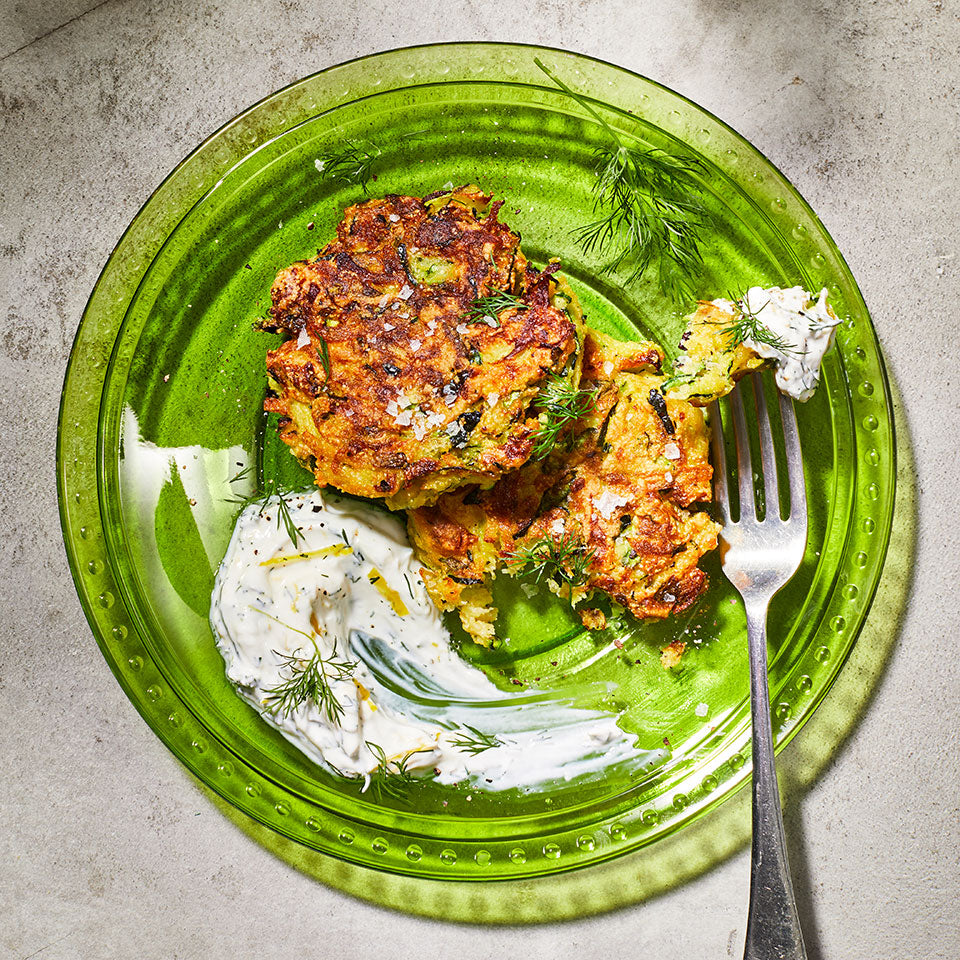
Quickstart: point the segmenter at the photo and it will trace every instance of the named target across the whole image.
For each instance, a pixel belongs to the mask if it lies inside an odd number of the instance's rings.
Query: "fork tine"
[[[720,405],[718,401],[714,401],[709,409],[712,437],[712,455],[714,471],[714,500],[720,515],[721,520],[724,526],[730,522],[729,509],[729,498],[727,488],[727,482],[726,459],[722,428]]]
[[[806,525],[806,501],[802,454],[793,401],[781,393],[779,398],[785,443],[785,448],[790,491],[790,520],[795,523]]]
[[[763,384],[760,374],[752,376],[760,438],[761,457],[764,479],[766,517],[779,517],[780,513],[778,479],[770,419],[763,388]]]
[[[752,463],[749,438],[740,387],[738,384],[730,395],[734,423],[736,443],[739,481],[740,520],[754,520],[756,516],[756,509],[753,482]]]

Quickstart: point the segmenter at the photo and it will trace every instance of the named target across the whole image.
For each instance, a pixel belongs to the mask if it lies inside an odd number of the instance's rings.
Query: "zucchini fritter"
[[[733,303],[728,310],[710,301],[700,301],[681,338],[672,376],[665,382],[665,389],[671,398],[688,400],[694,406],[703,407],[731,392],[738,380],[765,365],[767,361],[743,343],[732,346],[727,332],[736,321]]]
[[[271,327],[289,333],[291,338],[266,356],[272,395],[264,409],[280,414],[280,434],[298,458],[311,463],[318,484],[365,497],[384,497],[391,510],[428,504],[445,492],[467,484],[488,487],[530,458],[538,423],[532,405],[551,376],[561,375],[579,383],[581,319],[576,299],[554,274],[555,263],[541,273],[527,263],[519,247],[519,237],[496,219],[500,206],[474,186],[422,199],[394,195],[349,206],[333,240],[313,261],[296,263],[279,273],[272,290]],[[475,302],[496,292],[508,292],[519,301],[493,314],[476,309]]]
[[[651,392],[662,385],[660,350],[654,344],[621,343],[588,330],[581,382],[598,390],[593,410],[574,425],[566,440],[568,448],[542,463],[532,462],[487,490],[459,491],[440,498],[435,505],[409,512],[408,526],[414,546],[425,565],[424,580],[441,609],[458,608],[465,630],[480,644],[493,642],[495,613],[487,581],[501,569],[512,573],[541,561],[551,587],[575,603],[598,591],[639,617],[664,617],[687,607],[706,589],[707,577],[697,566],[700,556],[715,547],[718,527],[706,513],[687,510],[691,504],[711,500],[711,471],[703,413],[685,401],[666,400],[667,422],[651,403]],[[587,626],[600,627],[604,618],[585,610]]]

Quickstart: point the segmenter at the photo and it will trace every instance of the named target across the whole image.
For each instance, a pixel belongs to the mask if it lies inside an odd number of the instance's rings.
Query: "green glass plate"
[[[588,705],[624,712],[623,726],[665,758],[651,769],[521,792],[493,793],[426,783],[381,803],[314,765],[258,718],[230,689],[206,619],[210,590],[236,515],[229,478],[249,460],[263,476],[310,484],[262,416],[265,352],[279,340],[251,326],[268,308],[270,283],[280,267],[315,254],[360,189],[321,182],[314,162],[323,149],[346,138],[367,138],[383,148],[370,193],[422,194],[472,180],[506,201],[501,218],[523,234],[525,252],[535,263],[557,254],[582,299],[590,323],[615,335],[676,343],[683,320],[648,280],[628,286],[579,251],[571,232],[591,218],[592,149],[602,141],[596,123],[549,84],[532,61],[538,54],[574,87],[589,94],[613,126],[647,144],[701,158],[705,197],[715,222],[703,241],[707,269],[700,291],[708,299],[749,283],[827,287],[842,324],[816,397],[798,410],[807,476],[811,536],[801,570],[772,606],[770,679],[777,745],[783,747],[818,706],[851,650],[878,583],[890,531],[894,498],[895,452],[888,383],[865,304],[837,248],[804,200],[764,157],[720,121],[678,95],[629,71],[567,52],[505,44],[452,44],[392,51],[334,67],[273,94],[219,131],[175,169],[132,221],[96,284],[77,335],[65,381],[59,424],[58,479],[63,530],[77,591],[100,647],[127,694],[157,734],[196,776],[234,806],[290,840],[333,857],[396,874],[455,881],[530,878],[609,860],[673,833],[733,793],[749,776],[748,678],[742,606],[711,557],[709,593],[694,611],[662,624],[619,624],[602,634],[585,633],[559,602],[500,584],[501,632],[511,643],[492,653],[465,644],[462,652],[507,690],[515,678],[555,690],[613,679],[619,687]],[[658,649],[678,636],[689,645],[681,669],[664,671]]]

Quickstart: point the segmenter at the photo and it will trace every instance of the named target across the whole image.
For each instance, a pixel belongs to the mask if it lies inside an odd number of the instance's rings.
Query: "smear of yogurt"
[[[295,546],[277,516],[277,500],[250,506],[240,515],[213,589],[210,620],[229,680],[262,717],[311,759],[347,777],[369,777],[384,757],[411,770],[432,768],[440,783],[466,781],[486,790],[529,789],[546,782],[573,779],[628,765],[639,773],[666,759],[663,751],[640,751],[611,714],[575,707],[568,691],[562,698],[544,691],[505,693],[455,653],[439,613],[423,586],[416,560],[397,519],[371,507],[316,492],[286,497],[292,521],[301,533]],[[309,699],[284,710],[277,693],[313,657],[319,657],[335,707]]]
[[[816,298],[799,286],[785,289],[754,287],[749,288],[740,304],[736,305],[727,300],[714,300],[714,304],[731,313],[744,307],[774,336],[786,345],[785,349],[747,337],[743,343],[759,355],[774,362],[776,382],[779,390],[800,401],[806,401],[814,392],[819,382],[821,362],[834,340],[836,328],[840,322],[827,303],[827,288],[822,289]]]

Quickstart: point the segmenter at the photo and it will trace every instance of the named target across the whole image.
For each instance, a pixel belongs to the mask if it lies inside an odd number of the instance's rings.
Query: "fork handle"
[[[751,686],[753,771],[752,784],[752,845],[750,897],[745,946],[744,960],[807,960],[789,869],[775,766],[767,674],[767,635],[766,626],[768,601],[746,606]]]

